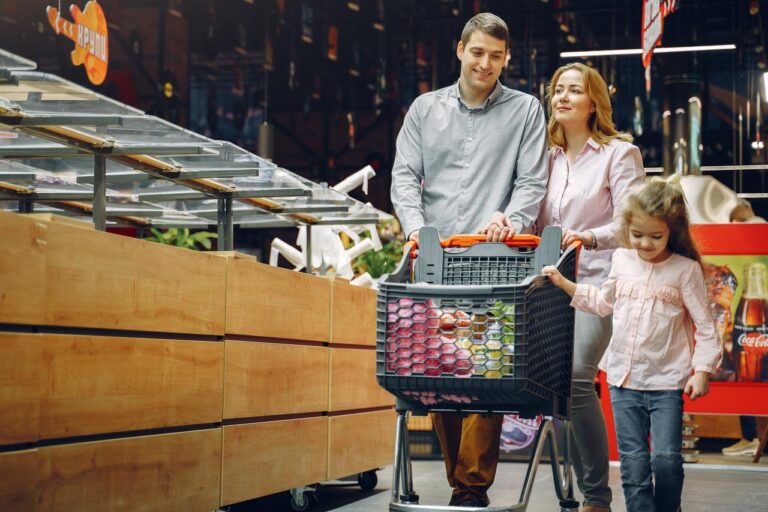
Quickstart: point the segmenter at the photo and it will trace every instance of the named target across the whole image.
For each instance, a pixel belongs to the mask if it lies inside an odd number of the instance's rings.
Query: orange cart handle
[[[486,242],[486,235],[473,234],[469,235],[455,235],[441,241],[442,248],[465,247],[469,247],[478,243],[482,243]],[[503,242],[509,247],[523,247],[534,248],[538,246],[540,242],[540,237],[533,235],[516,235],[506,238]]]

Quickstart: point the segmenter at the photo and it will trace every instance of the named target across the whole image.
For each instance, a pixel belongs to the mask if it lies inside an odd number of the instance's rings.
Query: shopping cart
[[[540,275],[543,265],[555,265],[565,277],[575,280],[579,243],[561,252],[561,229],[548,226],[540,238],[529,235],[516,236],[503,243],[483,243],[486,237],[466,235],[440,241],[436,228],[421,228],[418,249],[409,242],[398,268],[381,282],[377,305],[377,377],[379,384],[396,397],[397,419],[393,483],[390,511],[526,511],[536,472],[547,441],[557,497],[562,511],[579,510],[574,498],[568,444],[574,313],[568,296]],[[543,415],[518,503],[512,506],[483,508],[421,505],[413,487],[407,423],[408,412],[421,417],[429,412],[512,413],[528,418]],[[562,464],[556,440],[557,431],[564,437]],[[561,420],[563,428],[556,430],[553,419]]]

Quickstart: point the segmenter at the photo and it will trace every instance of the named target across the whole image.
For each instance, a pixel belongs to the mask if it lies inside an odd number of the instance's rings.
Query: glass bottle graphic
[[[734,321],[733,340],[734,359],[737,367],[737,380],[748,382],[768,381],[768,293],[766,293],[766,265],[762,263],[753,263],[745,268],[746,285],[737,309]]]

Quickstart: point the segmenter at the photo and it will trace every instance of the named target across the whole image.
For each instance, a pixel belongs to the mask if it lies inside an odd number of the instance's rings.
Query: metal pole
[[[312,226],[308,223],[305,230],[306,234],[306,257],[305,272],[312,275],[312,238],[311,236]]]
[[[232,197],[222,197],[218,199],[218,251],[233,251],[233,240],[234,236],[233,229],[233,201]]]
[[[18,199],[18,213],[26,214],[34,212],[34,201],[29,199]]]
[[[105,231],[106,227],[106,157],[99,155],[94,155],[94,175],[93,192],[94,194],[92,216],[95,229],[99,231]]]

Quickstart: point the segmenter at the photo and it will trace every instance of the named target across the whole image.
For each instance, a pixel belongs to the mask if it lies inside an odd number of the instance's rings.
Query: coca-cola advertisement
[[[708,255],[703,257],[705,275],[713,316],[724,347],[724,356],[723,363],[717,374],[713,376],[713,380],[748,382],[768,382],[768,255],[750,256],[745,255],[721,256]]]

